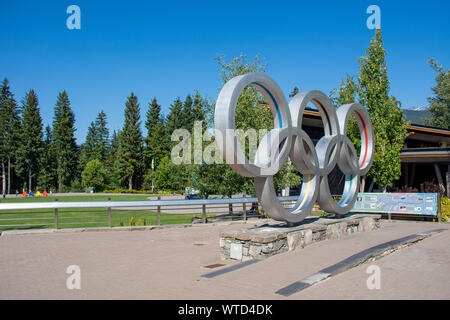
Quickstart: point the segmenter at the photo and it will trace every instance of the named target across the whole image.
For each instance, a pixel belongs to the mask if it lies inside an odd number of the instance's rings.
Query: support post
[[[246,221],[247,220],[246,209],[246,203],[243,203],[243,220]]]
[[[407,187],[409,182],[409,172],[408,163],[404,163],[404,183],[405,187]]]
[[[413,182],[414,184],[415,173],[416,169],[416,165],[415,162],[412,166],[412,173],[411,173],[409,186],[413,187],[414,186]]]
[[[202,222],[204,223],[208,222],[206,220],[206,204],[203,204],[202,207]]]
[[[58,229],[58,208],[55,208],[54,211],[54,228],[57,229]],[[58,200],[56,197],[55,202],[59,201]]]
[[[443,181],[439,167],[437,164],[434,164],[435,173],[436,173],[437,180],[441,193],[445,194],[445,190]]]
[[[157,207],[157,225],[160,226],[161,224],[161,207],[159,204]],[[161,197],[159,196],[156,198],[159,200],[161,200]]]
[[[111,228],[111,206],[109,205],[107,209],[108,211],[108,227]],[[111,201],[111,198],[108,198],[108,201]]]
[[[448,170],[446,174],[447,190],[447,197],[450,198],[450,164],[448,167]]]

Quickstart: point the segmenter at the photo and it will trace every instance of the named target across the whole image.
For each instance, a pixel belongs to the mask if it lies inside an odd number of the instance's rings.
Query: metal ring
[[[328,212],[340,214],[346,213],[353,207],[359,188],[361,176],[367,173],[372,164],[374,152],[374,138],[372,125],[367,111],[358,103],[344,105],[336,110],[329,98],[321,92],[316,90],[300,93],[293,97],[288,105],[280,88],[271,78],[261,73],[250,73],[232,79],[225,84],[220,93],[216,104],[215,117],[216,139],[219,149],[229,165],[237,172],[245,176],[254,177],[255,190],[263,208],[273,219],[295,223],[300,221],[310,214],[317,199],[322,208]],[[256,87],[263,95],[270,105],[274,119],[274,128],[262,138],[256,152],[254,162],[248,160],[237,142],[235,131],[235,109],[240,93],[249,85]],[[273,177],[285,162],[289,156],[293,165],[303,176],[300,196],[292,209],[288,210],[283,207],[277,198]],[[302,128],[303,113],[309,101],[317,107],[324,124],[324,135],[315,146],[310,138]],[[328,176],[337,164],[345,176],[344,190],[340,201],[335,202],[330,192]],[[351,141],[346,135],[347,125],[351,115],[355,115],[361,134],[361,150],[358,156]]]

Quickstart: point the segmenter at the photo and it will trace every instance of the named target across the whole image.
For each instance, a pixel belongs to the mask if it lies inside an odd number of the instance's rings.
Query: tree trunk
[[[7,193],[10,194],[10,185],[11,181],[10,176],[10,158],[8,158],[8,184]]]
[[[132,190],[132,176],[130,176],[128,180],[128,186],[129,190]]]
[[[368,190],[369,193],[372,192],[374,184],[374,181],[372,180]]]
[[[2,194],[5,195],[6,189],[6,183],[5,170],[4,161],[2,158]]]
[[[29,191],[33,190],[32,189],[32,177],[31,168],[29,168],[28,177],[29,178],[28,185]]]

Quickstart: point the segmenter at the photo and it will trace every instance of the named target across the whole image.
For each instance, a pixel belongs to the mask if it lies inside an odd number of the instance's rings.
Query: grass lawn
[[[0,210],[0,230],[18,230],[31,229],[54,228],[55,224],[54,209],[37,209],[35,210]],[[106,227],[108,226],[108,217],[106,208],[75,208],[73,209],[58,209],[58,228]],[[134,195],[89,195],[34,197],[17,197],[1,199],[0,203],[46,202],[53,202],[57,197],[60,202],[76,201],[78,202],[107,201],[110,197],[112,201],[123,201],[148,200],[149,195]],[[141,225],[157,225],[157,213],[149,210],[124,210],[112,209],[111,217],[111,224],[113,227],[120,226]],[[177,215],[173,214],[161,213],[161,224],[172,224],[191,223],[193,217],[201,217],[197,214]]]

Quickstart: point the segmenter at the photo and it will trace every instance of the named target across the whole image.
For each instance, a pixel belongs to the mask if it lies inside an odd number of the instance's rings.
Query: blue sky
[[[132,1],[60,1],[0,1],[0,78],[7,77],[17,100],[21,100],[28,89],[36,89],[40,102],[41,113],[45,125],[51,123],[57,94],[64,89],[68,92],[76,118],[77,143],[84,142],[88,126],[102,108],[107,113],[110,131],[122,127],[124,103],[132,90],[139,98],[143,118],[150,100],[156,95],[165,115],[176,96],[183,98],[197,89],[203,95],[215,99],[221,87],[218,66],[212,59],[220,53],[229,59],[242,53],[252,57],[258,54],[268,63],[267,73],[277,81],[287,96],[295,85],[302,90],[318,89],[327,93],[338,85],[347,73],[356,75],[358,70],[358,57],[364,55],[374,31],[367,28],[367,7],[373,3],[380,7],[384,46],[387,51],[388,72],[392,94],[401,101],[404,108],[428,106],[426,98],[432,95],[430,87],[435,84],[435,73],[426,62],[433,56],[448,70],[450,60],[450,1],[444,1],[247,1]],[[67,7],[73,3],[81,8],[81,30],[70,30],[66,27]]]

